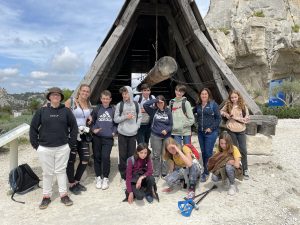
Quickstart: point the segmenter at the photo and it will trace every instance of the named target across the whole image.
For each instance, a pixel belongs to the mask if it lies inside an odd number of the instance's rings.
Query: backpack
[[[185,97],[182,101],[182,110],[184,115],[186,115],[186,108],[185,104],[187,100],[186,99]],[[170,108],[172,112],[173,105],[175,101],[176,100],[172,99],[170,101]]]
[[[134,101],[133,100],[136,110],[136,122],[138,119],[139,107],[138,102]],[[121,101],[120,104],[119,112],[119,116],[121,116],[123,112],[124,106],[124,101]]]
[[[195,159],[200,160],[200,155],[197,149],[191,144],[187,144],[183,145],[189,148],[190,150],[191,148],[192,153],[192,157],[197,158]]]
[[[13,192],[11,196],[11,198],[13,201],[25,204],[25,202],[17,201],[14,198],[15,193],[22,194],[24,194],[32,190],[37,186],[39,187],[38,185],[40,180],[38,176],[36,175],[28,164],[23,164],[11,170],[9,174],[9,181],[10,187]]]
[[[139,95],[139,98],[138,103],[140,104],[142,101],[142,97],[143,99],[142,95]],[[149,97],[149,101],[150,100],[154,99],[152,95],[150,95]]]

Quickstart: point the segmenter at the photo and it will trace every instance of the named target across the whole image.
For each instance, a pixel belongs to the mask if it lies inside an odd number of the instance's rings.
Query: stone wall
[[[207,15],[204,19],[206,24],[219,52],[227,64],[233,71],[241,82],[253,97],[259,92],[265,97],[267,97],[268,84],[269,80],[291,77],[295,79],[300,79],[300,31],[295,33],[295,26],[300,26],[300,0],[274,0],[270,1],[260,0],[211,0],[210,8]]]

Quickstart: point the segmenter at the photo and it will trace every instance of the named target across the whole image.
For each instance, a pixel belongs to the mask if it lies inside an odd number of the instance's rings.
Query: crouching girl
[[[237,147],[233,145],[233,143],[230,135],[226,131],[221,133],[219,137],[219,144],[218,148],[216,152],[208,161],[208,169],[212,174],[212,180],[215,182],[222,180],[224,184],[227,178],[228,178],[230,185],[228,192],[229,195],[234,195],[237,190],[235,184],[235,178],[242,180],[243,179],[243,175],[241,167],[241,155]]]
[[[195,187],[199,178],[201,174],[201,167],[197,159],[193,156],[192,151],[189,147],[180,145],[172,138],[168,138],[165,143],[164,154],[164,160],[168,161],[169,167],[169,174],[165,177],[166,183],[167,181],[168,188],[164,189],[163,192],[168,192],[172,191],[175,185],[179,183],[183,179],[187,180],[189,186],[187,198],[193,198],[195,194]]]
[[[126,178],[126,194],[128,197],[128,203],[131,204],[135,197],[137,200],[141,200],[145,197],[148,202],[151,203],[153,202],[153,197],[158,198],[156,191],[156,187],[155,180],[153,176],[153,169],[152,162],[150,156],[151,151],[148,149],[147,144],[143,143],[138,145],[135,152],[133,156],[132,156],[127,159]]]

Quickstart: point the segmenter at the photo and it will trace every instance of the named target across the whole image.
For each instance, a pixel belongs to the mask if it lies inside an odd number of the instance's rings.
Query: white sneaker
[[[97,189],[101,189],[102,185],[102,180],[100,176],[96,177],[95,176],[96,187]]]
[[[228,195],[232,195],[231,196],[235,195],[236,191],[236,188],[234,184],[232,185],[230,185],[230,187],[228,191]]]
[[[102,190],[105,190],[109,188],[109,179],[105,177],[104,177],[102,181]]]

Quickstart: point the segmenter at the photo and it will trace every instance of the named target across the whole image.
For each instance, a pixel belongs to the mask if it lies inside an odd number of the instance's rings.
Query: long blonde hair
[[[76,94],[76,97],[75,98],[78,103],[78,101],[80,92],[83,87],[87,87],[91,90],[90,86],[87,84],[81,84]],[[91,108],[92,104],[91,106],[90,97],[90,95],[87,100],[88,107]]]
[[[181,145],[176,142],[174,138],[170,137],[166,139],[164,144],[163,151],[163,159],[165,160],[172,159],[172,154],[168,151],[167,147],[172,144],[172,145],[176,145],[179,149],[182,149]]]
[[[246,113],[246,105],[243,98],[240,93],[239,91],[235,90],[231,90],[229,93],[228,98],[225,104],[226,105],[227,113],[229,113],[230,114],[233,107],[233,104],[231,100],[231,95],[234,94],[238,95],[238,101],[237,103],[240,109],[245,113],[242,114]]]

